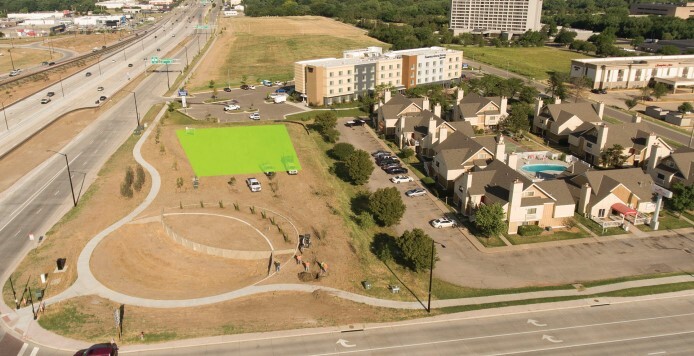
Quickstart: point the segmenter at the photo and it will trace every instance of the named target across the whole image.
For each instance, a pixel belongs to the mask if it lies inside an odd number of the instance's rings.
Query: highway
[[[6,109],[7,125],[0,125],[0,157],[58,117],[75,109],[97,105],[96,102],[102,95],[110,97],[121,88],[126,85],[129,80],[144,72],[150,66],[149,61],[152,56],[162,57],[177,45],[183,37],[194,32],[194,22],[188,23],[184,16],[179,22],[174,22],[173,17],[163,22],[160,27],[151,30],[139,40],[122,50],[106,54],[95,64],[70,77],[66,78],[43,91],[30,96]],[[55,94],[48,104],[40,104],[41,99],[45,98],[48,91]],[[104,91],[96,91],[99,86],[104,87]],[[172,33],[178,34],[180,37],[171,37]],[[185,56],[181,59],[185,64]]]

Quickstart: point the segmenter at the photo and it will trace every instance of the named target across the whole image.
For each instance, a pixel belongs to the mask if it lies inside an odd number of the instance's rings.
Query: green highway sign
[[[152,56],[150,60],[151,60],[151,64],[158,64],[160,60],[159,57],[153,56]]]
[[[197,24],[196,29],[209,29],[209,25],[198,25]]]
[[[162,64],[172,64],[174,60],[173,59],[169,59],[163,58],[165,59],[161,59],[160,62]]]

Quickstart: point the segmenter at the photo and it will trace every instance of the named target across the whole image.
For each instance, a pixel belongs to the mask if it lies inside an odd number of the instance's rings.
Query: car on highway
[[[99,86],[98,88],[97,86],[97,91],[103,91],[104,89],[104,87],[103,86]]]
[[[105,96],[100,96],[99,99],[99,101],[104,101],[108,98]]]
[[[430,223],[434,228],[455,227],[456,226],[456,222],[452,220],[445,217],[440,218],[430,221]]]
[[[92,75],[91,72],[86,72],[85,75],[86,77],[90,77]]]
[[[427,194],[427,192],[425,189],[421,188],[416,188],[406,191],[405,194],[406,196],[411,197],[423,196]]]
[[[261,190],[261,183],[255,178],[248,178],[246,181],[247,185],[252,192],[260,192]]]
[[[397,184],[402,183],[408,182],[412,182],[415,180],[411,177],[406,175],[398,175],[391,178],[390,177],[390,181]]]
[[[242,84],[240,88],[243,90],[253,90],[257,88],[253,85],[248,85],[244,84],[243,86]]]
[[[231,92],[231,88],[229,87],[225,87],[223,90],[226,92]]]
[[[104,343],[98,344],[93,345],[87,349],[80,350],[75,353],[74,356],[118,356],[118,346],[114,343]]]
[[[391,175],[396,174],[404,174],[408,173],[408,169],[403,167],[398,166],[396,167],[390,168],[385,170],[386,173]]]
[[[229,111],[240,110],[240,106],[235,104],[229,104],[224,107],[224,111]]]
[[[56,94],[53,92],[47,92],[46,95],[48,97],[52,97]]]
[[[158,53],[160,50],[160,48],[157,48]]]
[[[21,69],[15,69],[10,72],[9,76],[12,77],[19,75],[21,73]]]
[[[52,61],[47,64],[50,66],[52,66],[56,64],[56,63]]]
[[[50,102],[52,100],[49,98],[44,98],[41,100],[41,104],[46,104]]]
[[[133,65],[134,64],[130,63],[129,62],[128,67],[133,67]]]
[[[249,118],[253,120],[260,120],[260,116],[259,112],[254,112],[249,115]]]

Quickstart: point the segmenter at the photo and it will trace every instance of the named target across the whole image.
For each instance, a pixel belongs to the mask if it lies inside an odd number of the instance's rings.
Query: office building
[[[296,62],[294,79],[297,92],[304,94],[310,105],[328,105],[356,100],[361,96],[367,94],[377,86],[383,84],[389,85],[398,90],[408,89],[423,84],[444,83],[461,77],[463,52],[437,47],[435,47],[383,52],[380,47],[370,47],[365,49],[345,51],[342,58],[328,58]]]
[[[485,34],[504,32],[514,34],[520,34],[529,30],[538,31],[542,26],[540,21],[542,6],[542,0],[452,0],[451,5],[450,25],[455,35],[468,32]]]
[[[651,15],[672,16],[684,19],[694,18],[694,2],[684,2],[682,3],[647,3],[633,4],[630,9],[630,15]]]

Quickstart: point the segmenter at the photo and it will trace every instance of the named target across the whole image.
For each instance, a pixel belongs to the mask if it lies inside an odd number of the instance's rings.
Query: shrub
[[[375,226],[375,221],[373,217],[370,213],[364,211],[357,215],[355,221],[356,219],[357,224],[363,229],[367,230]]]
[[[410,231],[405,231],[401,237],[396,240],[397,245],[401,251],[404,259],[409,268],[416,272],[431,268],[431,257],[432,239],[422,230],[417,228]],[[434,256],[436,256],[436,250],[434,251]],[[436,262],[436,257],[434,259]]]
[[[351,153],[345,162],[345,166],[350,179],[354,184],[359,185],[366,183],[374,169],[374,165],[369,154],[366,151],[358,150]]]
[[[142,166],[138,165],[136,169],[136,176],[133,185],[134,190],[139,192],[143,186],[146,178],[144,170]]]
[[[518,228],[518,234],[521,236],[536,236],[541,234],[543,230],[540,226],[536,225],[523,225]]]
[[[330,156],[340,161],[345,161],[355,150],[354,146],[348,143],[337,143],[329,152]]]
[[[506,227],[504,216],[505,214],[502,207],[497,203],[489,205],[481,205],[479,209],[475,213],[475,226],[485,237],[494,237],[500,235]]]
[[[390,226],[399,222],[405,211],[406,207],[402,200],[401,194],[396,187],[391,187],[387,188],[380,188],[369,197],[369,210],[376,220],[383,226]]]
[[[431,186],[435,184],[435,180],[433,178],[429,177],[425,177],[421,180],[423,184],[427,186]]]
[[[407,159],[411,157],[415,154],[414,150],[410,148],[405,148],[400,152],[399,156],[404,159]]]

